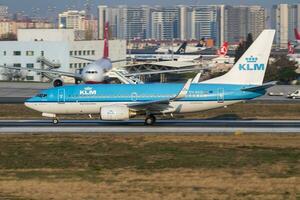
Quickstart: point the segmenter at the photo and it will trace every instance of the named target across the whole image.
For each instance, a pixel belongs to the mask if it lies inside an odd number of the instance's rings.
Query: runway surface
[[[7,133],[103,133],[111,133],[115,134],[130,133],[138,133],[143,134],[156,133],[160,134],[173,133],[192,133],[196,134],[213,133],[233,133],[238,131],[248,133],[300,133],[300,120],[158,120],[154,126],[144,126],[144,120],[134,120],[123,122],[105,122],[97,120],[63,120],[57,125],[52,124],[52,120],[0,120],[0,133],[4,134]]]

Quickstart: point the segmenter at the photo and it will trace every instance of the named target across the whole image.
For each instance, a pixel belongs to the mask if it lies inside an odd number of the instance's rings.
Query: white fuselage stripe
[[[87,102],[65,103],[58,103],[36,102],[27,102],[24,104],[28,107],[43,113],[60,114],[99,114],[101,107],[107,106],[120,105],[128,105],[135,102]],[[240,100],[236,100],[234,101],[226,101],[222,102],[214,101],[176,101],[170,102],[169,106],[165,109],[158,112],[160,113],[186,113],[197,112],[212,109],[218,108],[231,105],[242,101]]]

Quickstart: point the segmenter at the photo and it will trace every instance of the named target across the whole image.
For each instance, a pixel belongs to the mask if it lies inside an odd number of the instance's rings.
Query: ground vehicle
[[[269,92],[268,95],[271,96],[284,96],[284,93],[282,92]]]
[[[300,90],[296,90],[296,91],[287,95],[288,98],[297,99],[299,98],[300,100]]]

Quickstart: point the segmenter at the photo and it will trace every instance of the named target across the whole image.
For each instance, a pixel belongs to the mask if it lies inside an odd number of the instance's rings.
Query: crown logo
[[[253,63],[257,62],[258,58],[256,57],[251,56],[251,57],[246,58],[246,61],[249,63]]]
[[[92,90],[92,88],[90,87],[85,87],[84,90]]]

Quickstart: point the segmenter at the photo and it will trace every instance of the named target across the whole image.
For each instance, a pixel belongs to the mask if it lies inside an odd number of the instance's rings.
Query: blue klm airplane
[[[196,112],[223,107],[262,96],[266,93],[266,89],[274,85],[274,83],[263,84],[264,77],[275,33],[275,30],[264,30],[260,35],[228,73],[222,76],[198,83],[192,83],[192,80],[188,80],[185,84],[143,84],[137,85],[115,84],[108,85],[98,84],[94,85],[88,84],[67,86],[45,90],[39,94],[27,100],[24,104],[30,108],[42,112],[42,116],[53,118],[53,123],[59,123],[57,115],[64,114],[98,114],[101,120],[114,121],[119,121],[128,120],[138,115],[145,115],[145,124],[152,125],[156,121],[155,115],[170,115],[174,114]]]

